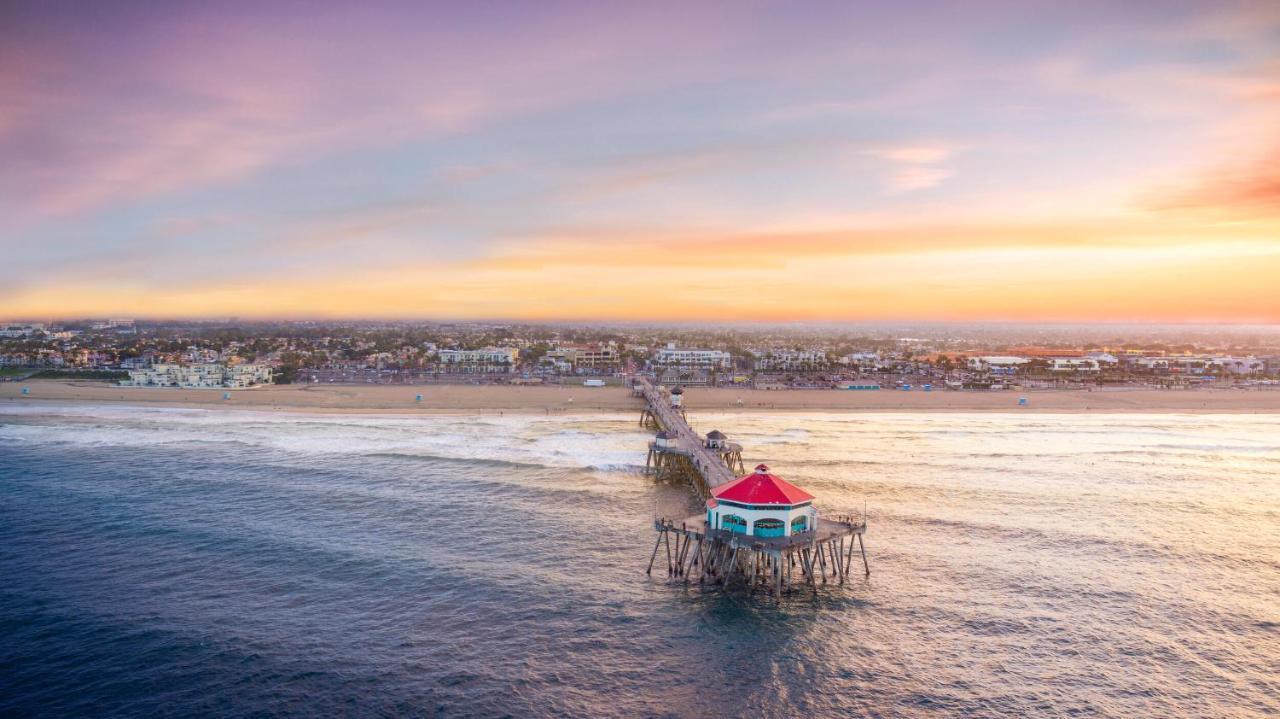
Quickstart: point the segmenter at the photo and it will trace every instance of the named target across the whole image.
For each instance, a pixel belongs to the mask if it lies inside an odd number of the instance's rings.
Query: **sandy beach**
[[[640,402],[624,388],[550,387],[447,385],[405,386],[371,385],[282,385],[230,391],[230,399],[223,399],[224,391],[171,388],[130,388],[89,381],[34,380],[23,382],[0,383],[0,402],[84,402],[183,407],[322,412],[436,413],[569,413],[640,410]],[[685,405],[693,411],[819,411],[1056,412],[1189,412],[1280,413],[1280,389],[1233,390],[1224,389],[1170,390],[1130,389],[1097,391],[1063,390],[1015,392],[790,390],[768,391],[720,388],[689,388],[685,395]],[[1020,397],[1028,398],[1028,406],[1017,404]],[[20,394],[23,387],[29,388],[29,396]]]

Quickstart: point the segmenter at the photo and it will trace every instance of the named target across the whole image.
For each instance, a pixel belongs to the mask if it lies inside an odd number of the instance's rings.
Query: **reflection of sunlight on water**
[[[589,712],[793,715],[1024,715],[1070,710],[1099,715],[1264,715],[1280,709],[1264,689],[1280,656],[1280,417],[1270,415],[718,414],[692,416],[700,432],[718,428],[743,445],[747,466],[760,461],[814,493],[827,511],[870,510],[871,581],[778,605],[643,580],[652,514],[697,510],[697,501],[682,487],[655,485],[640,474],[648,435],[629,417],[291,415],[71,406],[0,409],[0,444],[15,472],[4,468],[6,573],[31,585],[7,611],[24,612],[44,601],[108,611],[114,625],[133,628],[162,620],[216,647],[230,636],[266,636],[261,679],[274,687],[289,679],[298,657],[317,657],[359,679],[359,689],[417,706],[413,688],[427,686],[451,703],[549,715],[573,706]],[[192,648],[185,660],[229,685],[244,671]],[[76,651],[92,642],[61,625],[23,640],[34,647],[62,636]],[[321,670],[307,687],[321,697],[345,687]],[[104,654],[83,669],[108,685]],[[140,669],[153,684],[172,680],[159,664]]]

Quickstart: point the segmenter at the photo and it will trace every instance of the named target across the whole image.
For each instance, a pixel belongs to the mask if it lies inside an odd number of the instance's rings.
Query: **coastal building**
[[[519,350],[511,347],[488,347],[483,349],[473,350],[451,349],[439,350],[439,361],[453,371],[476,373],[506,373],[513,372],[519,357]]]
[[[870,351],[858,351],[840,357],[837,362],[842,365],[856,367],[876,368],[883,365],[882,358],[878,352]]]
[[[706,504],[706,521],[709,528],[762,538],[790,536],[808,531],[817,525],[817,513],[813,506],[813,495],[771,473],[768,465],[760,464],[753,472],[714,489]]]
[[[1119,364],[1119,359],[1113,354],[1109,352],[1088,352],[1085,357],[1096,360],[1101,367],[1114,367]]]
[[[695,368],[728,369],[731,365],[732,359],[730,354],[724,351],[704,349],[686,349],[676,348],[674,343],[668,343],[666,347],[659,349],[652,358],[655,365],[670,366],[686,368]]]
[[[135,323],[133,319],[114,318],[103,321],[98,321],[91,324],[91,328],[95,330],[134,330]]]
[[[155,355],[152,353],[143,353],[141,356],[124,358],[119,361],[119,368],[123,370],[139,370],[149,368],[155,361]]]
[[[1266,372],[1266,362],[1262,359],[1253,356],[1243,357],[1227,357],[1215,357],[1208,361],[1223,374],[1238,375],[1260,375]]]
[[[765,371],[779,371],[784,372],[811,371],[825,369],[829,364],[826,352],[821,350],[812,349],[808,350],[768,350],[755,353],[757,358],[754,364],[756,370]]]
[[[1275,376],[1276,375],[1280,375],[1280,355],[1264,357],[1266,374]]]
[[[620,361],[620,355],[615,346],[607,345],[588,345],[586,346],[562,346],[548,350],[543,359],[547,363],[553,364],[558,369],[606,369],[616,367]]]
[[[1056,358],[1049,360],[1050,364],[1049,369],[1055,372],[1098,373],[1101,369],[1099,361],[1092,358]]]
[[[270,384],[273,380],[272,368],[266,365],[254,364],[227,365],[212,363],[185,365],[164,363],[129,371],[130,379],[119,382],[121,386],[145,387],[218,388],[246,388],[261,384]]]
[[[968,358],[967,365],[969,369],[994,374],[1014,374],[1019,367],[1030,362],[1028,358],[1017,356],[978,356]]]
[[[45,331],[45,325],[41,323],[11,323],[0,326],[0,338],[24,338]]]
[[[1267,372],[1267,363],[1264,359],[1252,356],[1241,357],[1233,356],[1205,356],[1179,355],[1177,356],[1147,356],[1128,358],[1129,366],[1136,371],[1160,375],[1195,375],[1214,374],[1244,376],[1260,375]]]

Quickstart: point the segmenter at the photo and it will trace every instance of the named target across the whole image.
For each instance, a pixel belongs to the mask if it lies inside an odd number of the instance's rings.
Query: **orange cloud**
[[[1192,211],[1239,217],[1280,217],[1280,150],[1264,154],[1253,162],[1209,171],[1182,187],[1158,191],[1147,199],[1145,204],[1152,209],[1161,210]]]

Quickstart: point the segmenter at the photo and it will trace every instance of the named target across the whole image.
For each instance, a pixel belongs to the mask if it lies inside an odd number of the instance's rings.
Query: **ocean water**
[[[655,484],[641,473],[646,436],[629,416],[343,416],[14,403],[0,408],[0,716],[508,716],[1259,717],[1280,715],[1280,415],[830,414],[696,415],[701,431],[720,428],[745,445],[748,465],[761,461],[817,495],[824,510],[869,509],[870,579],[775,601],[683,587],[643,575],[652,544],[651,517],[698,511],[687,491]]]

